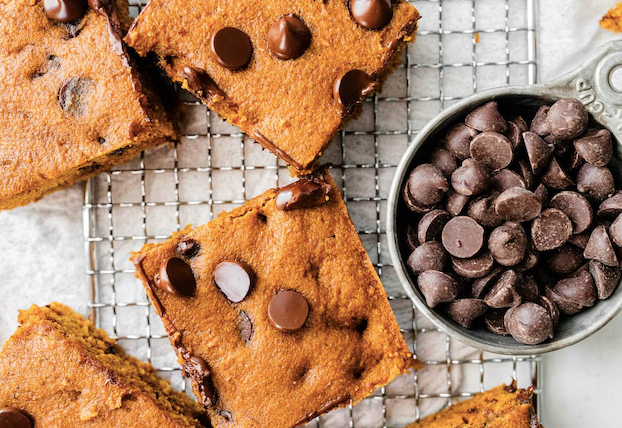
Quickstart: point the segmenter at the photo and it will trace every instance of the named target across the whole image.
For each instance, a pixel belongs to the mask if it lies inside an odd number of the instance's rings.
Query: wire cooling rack
[[[476,91],[500,85],[536,83],[535,22],[535,0],[424,0],[411,2],[422,14],[416,43],[409,46],[401,66],[388,79],[381,93],[365,103],[362,115],[337,137],[322,159],[335,165],[330,172],[340,186],[354,222],[365,246],[380,275],[405,338],[414,354],[424,362],[426,368],[414,374],[403,375],[356,406],[336,410],[310,423],[319,427],[394,427],[403,426],[449,404],[512,379],[517,379],[519,386],[536,385],[536,408],[541,409],[540,358],[499,356],[471,349],[448,337],[417,312],[399,284],[389,257],[384,230],[387,194],[396,165],[411,139],[427,121],[451,103]],[[138,250],[145,242],[160,242],[188,223],[203,224],[223,210],[228,210],[272,187],[287,184],[290,180],[286,166],[180,89],[177,94],[183,99],[182,141],[179,145],[151,150],[129,163],[87,181],[83,212],[88,285],[90,290],[90,317],[136,357],[149,361],[179,389],[188,390],[159,319],[152,309],[128,259],[130,252]],[[131,10],[134,17],[147,2],[132,0]]]

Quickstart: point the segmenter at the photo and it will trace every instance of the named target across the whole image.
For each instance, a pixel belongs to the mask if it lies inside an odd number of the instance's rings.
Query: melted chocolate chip
[[[211,46],[212,52],[217,62],[222,66],[230,70],[239,70],[246,67],[251,60],[253,49],[249,36],[237,28],[229,27],[224,27],[215,33],[211,40]]]
[[[42,2],[45,13],[52,19],[58,22],[65,23],[69,23],[81,19],[84,15],[87,9],[87,0],[43,0]]]
[[[155,285],[160,289],[172,295],[183,297],[188,297],[193,295],[196,289],[196,282],[191,267],[183,260],[176,257],[172,257],[165,260],[162,264],[159,272],[154,278]]]
[[[362,102],[362,100],[376,89],[377,83],[370,75],[361,70],[354,69],[345,73],[335,80],[333,91],[333,98],[338,107],[347,110],[352,109],[357,103]]]
[[[194,381],[192,383],[195,394],[201,403],[206,407],[212,406],[215,402],[216,396],[211,377],[211,373],[205,360],[197,356],[192,356],[183,363],[183,374]]]
[[[182,76],[187,83],[189,89],[201,98],[211,99],[216,96],[225,97],[225,93],[220,89],[209,75],[205,71],[198,69],[189,67],[185,67],[183,71]]]
[[[200,249],[200,245],[199,242],[191,238],[187,238],[177,243],[177,253],[180,257],[188,259],[196,256]]]
[[[350,0],[350,10],[353,18],[361,27],[374,30],[383,28],[391,21],[393,14],[391,0]]]
[[[268,32],[267,39],[268,48],[273,55],[283,60],[290,60],[300,57],[306,50],[310,44],[311,40],[311,33],[309,29],[301,19],[296,16],[290,14],[282,17],[273,24]]]
[[[0,408],[0,428],[32,428],[34,425],[29,415],[21,410],[11,407]]]
[[[275,200],[276,206],[279,210],[286,211],[305,208],[309,208],[325,204],[331,189],[330,184],[318,179],[302,178],[280,189],[276,194]]]
[[[237,261],[223,261],[217,265],[214,271],[214,282],[225,296],[232,302],[237,303],[241,302],[248,294],[253,284],[254,275],[250,267],[245,263]]]
[[[58,97],[58,102],[63,111],[72,116],[76,117],[80,117],[86,114],[88,106],[88,97],[90,93],[92,85],[91,79],[75,77],[63,82],[63,83],[59,90]]]
[[[269,304],[268,310],[268,314],[270,321],[275,328],[284,332],[292,332],[301,328],[305,323],[309,314],[309,305],[306,299],[298,292],[291,290],[284,290],[277,293],[272,299]]]

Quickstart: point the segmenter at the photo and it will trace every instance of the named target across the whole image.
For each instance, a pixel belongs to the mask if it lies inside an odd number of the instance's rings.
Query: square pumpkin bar
[[[206,406],[213,426],[288,428],[302,424],[331,409],[357,402],[411,367],[414,361],[402,336],[383,287],[366,253],[333,180],[326,173],[316,173],[279,190],[273,189],[204,225],[194,229],[187,228],[163,244],[148,244],[133,257],[137,272],[168,333],[172,344],[200,402]]]
[[[13,0],[0,2],[0,115],[0,210],[13,208],[37,200],[47,193],[67,186],[130,159],[144,149],[176,139],[175,133],[158,98],[150,90],[137,71],[122,39],[130,25],[127,0],[54,0]]]
[[[46,307],[32,306],[29,310],[20,312],[19,319],[21,325],[0,350],[0,427],[23,428],[61,428],[65,427],[80,428],[94,427],[197,428],[208,426],[203,408],[186,395],[173,390],[169,382],[158,378],[152,366],[127,355],[104,331],[95,328],[93,324],[62,304],[53,303]]]
[[[358,103],[375,91],[385,75],[395,66],[393,57],[413,36],[419,17],[418,11],[404,0],[151,0],[133,24],[125,40],[142,56],[154,51],[159,57],[161,66],[173,80],[180,83],[215,111],[299,171],[307,170],[348,118],[356,112]]]

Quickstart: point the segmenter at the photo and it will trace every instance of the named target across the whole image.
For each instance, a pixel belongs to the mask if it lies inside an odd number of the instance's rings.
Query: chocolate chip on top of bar
[[[407,264],[428,306],[445,312],[461,326],[467,328],[483,325],[494,333],[511,336],[520,343],[537,344],[553,337],[560,314],[572,315],[612,295],[622,276],[620,265],[622,238],[622,193],[616,191],[613,175],[607,166],[614,155],[610,131],[590,127],[588,111],[578,100],[561,98],[551,106],[519,110],[509,104],[501,106],[494,100],[475,108],[463,121],[450,127],[441,139],[441,146],[432,148],[429,162],[414,166],[402,188],[404,208],[411,212],[411,221],[404,229],[404,246],[409,253]]]

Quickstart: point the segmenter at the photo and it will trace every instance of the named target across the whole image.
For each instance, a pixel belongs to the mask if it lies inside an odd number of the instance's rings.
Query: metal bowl
[[[594,56],[573,72],[551,83],[538,85],[496,88],[475,94],[453,105],[439,114],[423,128],[406,151],[398,167],[392,185],[388,202],[387,235],[392,261],[403,287],[418,309],[428,317],[436,326],[467,345],[490,352],[517,355],[531,355],[554,351],[579,342],[600,329],[622,309],[622,286],[618,286],[614,293],[606,300],[599,301],[592,307],[570,317],[562,317],[556,329],[554,338],[538,345],[527,345],[517,342],[510,336],[501,336],[484,329],[465,329],[449,318],[446,314],[429,308],[407,268],[406,263],[409,253],[400,237],[405,235],[407,210],[401,198],[401,190],[411,170],[420,163],[438,143],[439,139],[450,126],[462,120],[474,108],[488,101],[497,100],[501,105],[509,103],[520,106],[517,110],[529,109],[544,102],[550,104],[561,98],[571,97],[581,100],[590,112],[591,120],[609,129],[617,142],[614,146],[614,157],[609,166],[619,187],[622,183],[622,88],[614,86],[614,73],[622,74],[622,41],[615,41],[602,46]]]

